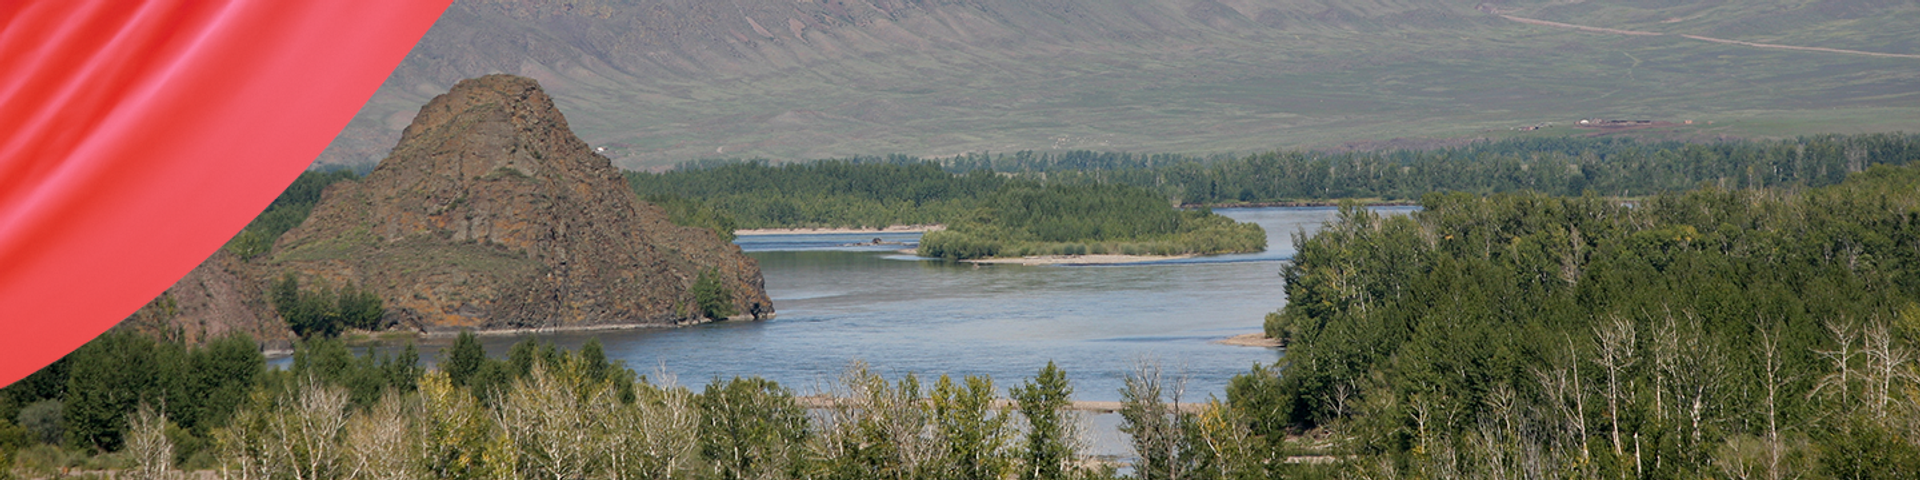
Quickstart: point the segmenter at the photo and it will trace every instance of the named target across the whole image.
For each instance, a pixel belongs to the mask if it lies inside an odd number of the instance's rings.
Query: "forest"
[[[894,157],[881,159],[814,162],[774,166],[761,162],[726,162],[660,174],[628,172],[629,182],[643,198],[665,203],[676,223],[707,228],[816,227],[882,227],[901,224],[948,224],[948,230],[927,235],[919,251],[922,255],[954,259],[1051,254],[1170,254],[1251,252],[1265,249],[1265,233],[1252,224],[1239,224],[1209,211],[1179,211],[1152,190],[1124,185],[1044,185],[1033,181],[1007,178],[982,169],[955,176],[935,164]]]
[[[251,259],[270,252],[280,236],[298,226],[307,218],[327,187],[337,182],[355,180],[360,176],[350,169],[334,169],[330,170],[314,170],[304,172],[259,215],[223,247],[227,252],[244,260]]]
[[[1289,448],[1272,440],[1314,431],[1346,440],[1334,449],[1353,458],[1350,474],[1375,478],[1911,478],[1920,466],[1920,372],[1915,363],[1920,319],[1920,167],[1879,167],[1855,174],[1842,183],[1818,188],[1726,189],[1712,186],[1625,202],[1588,195],[1436,193],[1422,198],[1422,212],[1385,217],[1351,206],[1317,235],[1298,239],[1299,255],[1282,269],[1289,303],[1266,321],[1269,334],[1287,342],[1285,359],[1236,379],[1228,394],[1270,448]]]
[[[684,163],[667,173],[628,172],[629,183],[642,195],[670,195],[709,205],[736,218],[740,228],[791,227],[861,227],[952,222],[971,212],[1004,184],[1018,179],[1048,185],[1127,185],[1146,188],[1177,204],[1222,206],[1293,202],[1327,202],[1348,199],[1375,201],[1414,201],[1429,193],[1446,191],[1482,194],[1528,191],[1575,197],[1590,192],[1604,197],[1635,198],[1711,185],[1723,188],[1832,185],[1873,165],[1907,165],[1920,159],[1920,135],[1905,134],[1815,135],[1784,140],[1729,140],[1710,143],[1644,142],[1622,137],[1556,137],[1485,141],[1452,148],[1366,152],[1278,151],[1235,157],[1078,151],[983,153],[936,159],[892,155],[773,165],[763,161],[708,160]]]
[[[453,479],[1091,479],[1116,478],[1115,464],[1085,455],[1084,418],[1067,407],[1074,391],[1066,373],[1050,364],[1010,389],[985,376],[886,379],[855,361],[822,397],[802,397],[774,382],[754,377],[712,378],[701,389],[683,386],[667,371],[643,375],[609,360],[596,340],[572,352],[527,340],[513,346],[504,358],[490,358],[472,333],[462,334],[439,355],[439,365],[423,369],[412,345],[396,355],[354,354],[337,339],[313,339],[300,343],[288,368],[269,368],[249,339],[236,336],[193,348],[114,331],[28,379],[0,391],[0,478],[56,478],[70,475],[165,479],[196,471],[233,479],[343,480],[432,478]],[[1144,366],[1127,377],[1121,427],[1152,460],[1135,466],[1143,478],[1185,478],[1144,473],[1146,469],[1222,465],[1217,449],[1249,445],[1243,425],[1206,419],[1234,419],[1220,402],[1177,411],[1167,394],[1177,388],[1153,366]]]
[[[494,359],[467,334],[423,368],[418,351],[356,353],[324,331],[364,320],[373,307],[348,289],[278,281],[276,308],[303,309],[314,321],[287,368],[270,368],[253,340],[235,335],[195,347],[115,330],[0,392],[0,479],[114,475],[156,480],[194,471],[238,479],[564,478],[823,479],[1139,478],[1152,480],[1286,478],[1911,479],[1920,465],[1920,167],[1909,165],[1913,136],[1869,135],[1701,145],[1640,144],[1603,138],[1480,144],[1457,150],[1493,158],[1606,158],[1583,185],[1634,185],[1631,197],[1574,185],[1534,188],[1489,181],[1483,189],[1422,193],[1417,213],[1382,216],[1351,202],[1319,233],[1294,239],[1299,253],[1279,271],[1289,303],[1266,319],[1266,333],[1286,342],[1284,358],[1233,378],[1224,400],[1186,407],[1169,403],[1179,381],[1146,364],[1126,374],[1121,429],[1138,455],[1127,468],[1085,454],[1066,373],[1049,367],[1012,386],[985,377],[883,378],[857,362],[819,399],[760,378],[704,379],[704,387],[681,386],[669,372],[640,373],[607,359],[597,342],[572,352],[528,341]],[[949,207],[950,240],[929,234],[925,245],[957,258],[993,248],[1029,251],[1127,250],[1118,240],[1218,227],[1228,239],[1243,226],[1211,220],[1205,207],[1177,211],[1163,186],[1068,181],[1074,175],[1250,165],[1255,158],[1200,160],[1117,156],[1026,157],[1032,170],[1071,158],[1088,169],[953,174],[940,165],[900,157],[801,165],[726,163],[664,174],[629,174],[637,191],[680,199],[669,213],[694,223],[726,220],[725,197],[819,213],[793,201],[815,191],[883,209],[906,198]],[[294,224],[326,184],[351,175],[313,172],[247,230],[276,236]],[[1618,172],[1666,171],[1690,180],[1646,184]],[[1340,154],[1400,162],[1445,154]],[[239,237],[228,248],[250,251]]]
[[[659,173],[627,172],[628,183],[644,198],[666,198],[693,201],[729,214],[730,220],[682,223],[709,226],[721,221],[735,222],[738,228],[801,227],[882,227],[899,224],[936,224],[956,218],[978,206],[981,200],[1007,183],[1003,177],[983,171],[954,175],[934,164],[896,159],[896,163],[833,160],[773,166],[765,162],[714,162],[706,168],[690,168]]]
[[[949,224],[949,229],[925,234],[919,248],[919,255],[959,260],[1001,256],[1110,254],[1151,255],[1209,254],[1255,252],[1266,249],[1266,232],[1256,224],[1238,222],[1205,209],[1180,211],[1150,190],[1122,185],[1042,186],[1016,181],[987,197],[982,207]]]

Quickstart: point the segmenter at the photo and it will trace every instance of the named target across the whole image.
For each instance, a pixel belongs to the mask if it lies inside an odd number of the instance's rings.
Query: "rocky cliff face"
[[[200,344],[229,335],[243,332],[270,350],[283,350],[291,348],[292,333],[287,326],[275,313],[262,294],[267,284],[253,278],[255,269],[223,250],[218,251],[158,297],[115,328],[138,332],[155,338],[175,340],[191,344]]]
[[[343,182],[330,188],[305,223],[278,239],[272,258],[261,266],[267,279],[289,271],[339,284],[352,283],[380,294],[389,310],[388,320],[421,330],[591,327],[704,321],[691,288],[703,271],[721,278],[739,318],[767,318],[773,313],[756,263],[710,231],[670,224],[663,210],[634,198],[617,169],[572,134],[566,120],[534,80],[502,74],[462,81],[421,108],[390,156],[358,182]]]

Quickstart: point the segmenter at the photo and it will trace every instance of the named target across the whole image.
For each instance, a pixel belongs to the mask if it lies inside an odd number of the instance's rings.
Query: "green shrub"
[[[61,472],[63,468],[75,466],[82,457],[78,454],[55,445],[39,444],[20,449],[14,453],[13,466],[27,478],[56,478]]]
[[[310,289],[301,288],[299,279],[290,271],[271,286],[270,296],[276,310],[294,332],[304,338],[336,336],[345,329],[373,330],[378,328],[385,312],[383,301],[371,291],[359,289],[350,284],[336,290],[320,281]]]
[[[1815,439],[1822,470],[1834,479],[1907,479],[1920,470],[1920,447],[1898,433],[1862,415],[1855,415],[1843,421],[1840,427],[1821,432]]]
[[[718,320],[724,320],[738,313],[733,304],[733,296],[731,291],[721,280],[719,273],[712,268],[701,272],[692,288],[692,292],[702,314],[709,319]]]
[[[802,463],[808,420],[806,411],[799,406],[790,390],[774,382],[757,377],[745,378],[736,377],[727,381],[714,378],[694,400],[700,416],[698,442],[700,456],[711,462],[720,479],[793,477]]]
[[[21,410],[17,419],[20,427],[24,428],[30,435],[31,439],[39,442],[57,445],[63,443],[65,428],[63,405],[61,401],[56,399],[48,399],[31,404]]]

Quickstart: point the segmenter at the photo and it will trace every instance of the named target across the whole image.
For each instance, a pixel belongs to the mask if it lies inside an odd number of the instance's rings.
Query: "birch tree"
[[[128,478],[134,480],[171,480],[177,478],[180,473],[173,469],[174,445],[164,432],[168,421],[165,412],[158,412],[149,404],[141,403],[136,410],[128,415],[128,428],[124,451],[130,458],[133,465],[127,472]]]

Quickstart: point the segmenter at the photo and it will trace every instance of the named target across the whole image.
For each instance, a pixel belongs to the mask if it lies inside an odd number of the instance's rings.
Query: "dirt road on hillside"
[[[1848,54],[1896,58],[1920,59],[1920,55],[1876,52],[1818,47],[1810,47],[1761,43],[1724,39],[1686,34],[1673,34],[1687,39],[1760,48]],[[1662,33],[1586,26],[1526,18],[1503,14],[1498,15],[1503,18],[1520,23],[1584,31],[1594,33],[1640,36],[1664,36],[1670,34]]]

